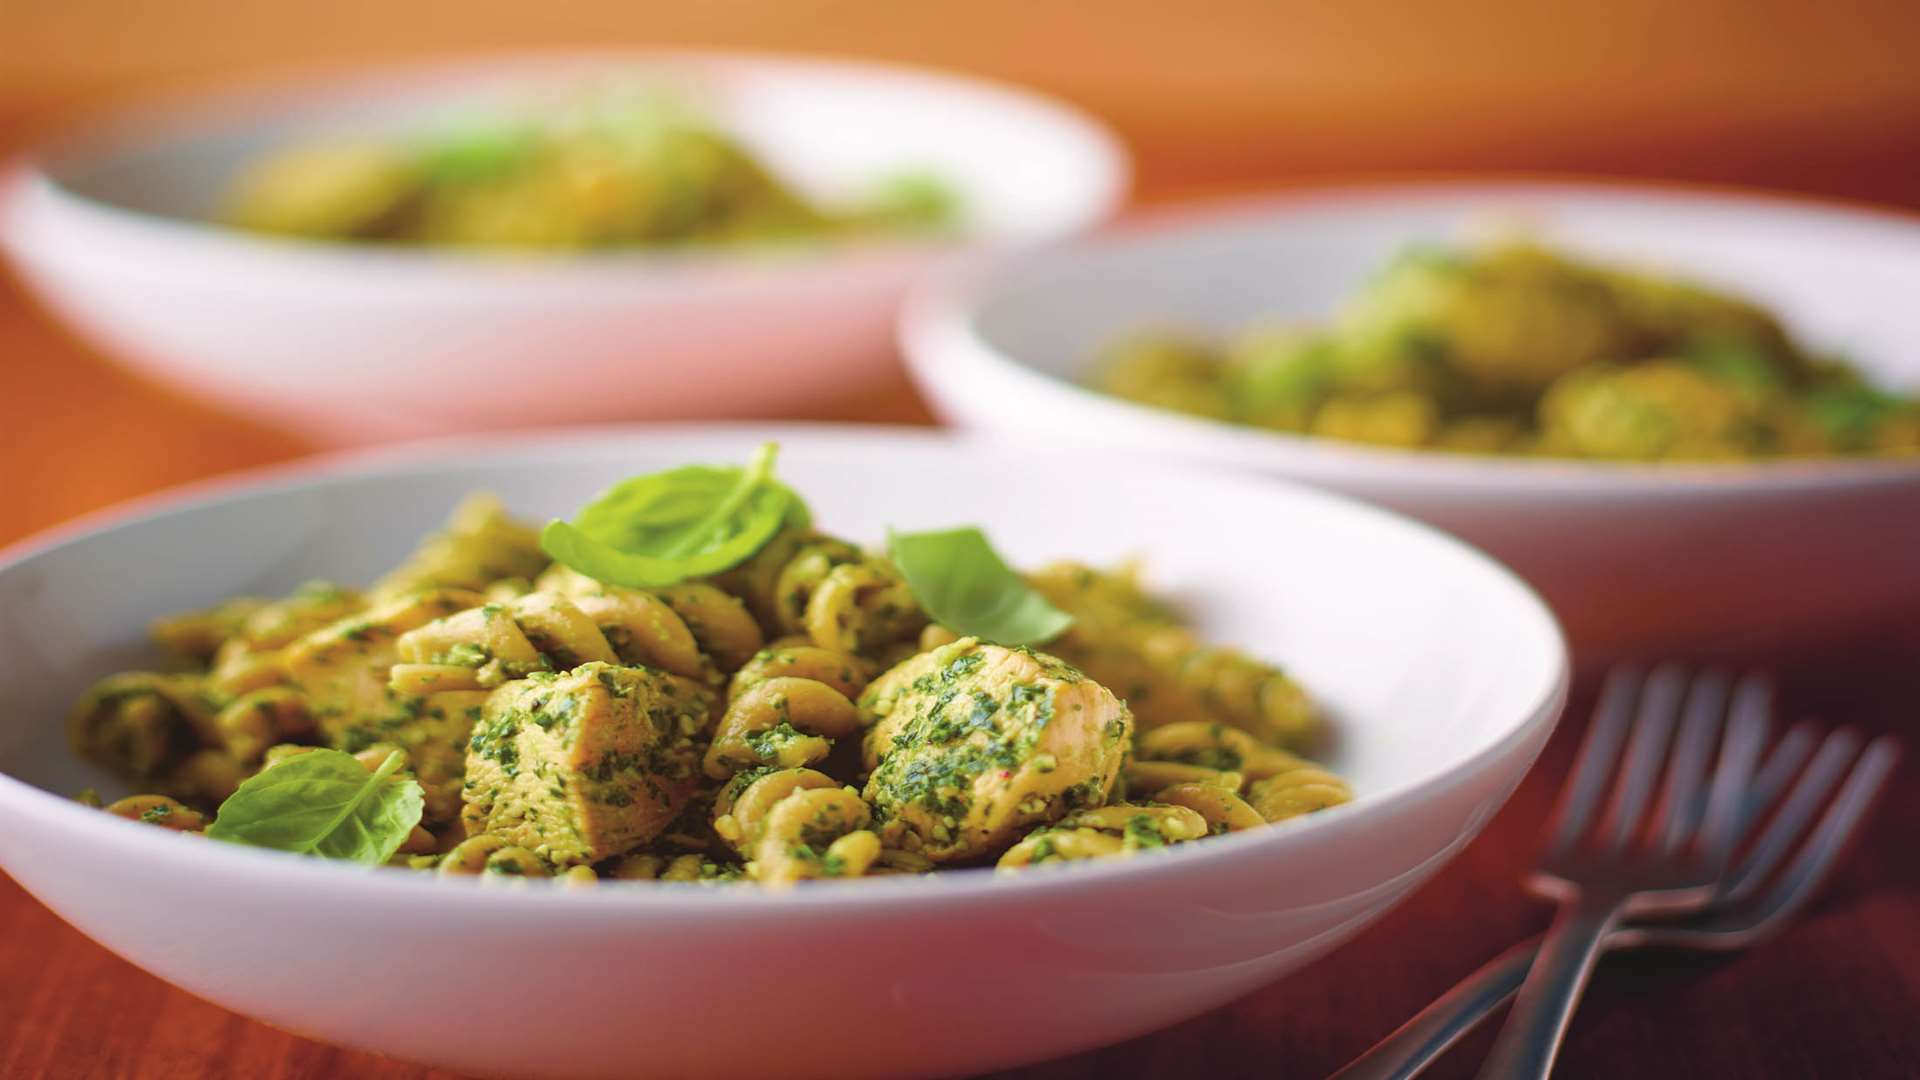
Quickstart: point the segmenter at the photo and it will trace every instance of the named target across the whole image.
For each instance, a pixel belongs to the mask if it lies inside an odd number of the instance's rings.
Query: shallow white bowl
[[[316,1038],[488,1075],[949,1075],[1040,1059],[1119,1040],[1207,1010],[1281,976],[1351,936],[1428,877],[1502,805],[1548,735],[1566,694],[1565,650],[1551,613],[1506,570],[1448,537],[1380,511],[1295,487],[1075,456],[1019,454],[931,434],[871,429],[707,426],[486,442],[357,456],[322,468],[295,468],[128,508],[0,554],[0,865],[73,925],[150,972],[229,1008]],[[1209,634],[1282,661],[1329,709],[1338,738],[1329,759],[1355,783],[1356,802],[1296,822],[1140,858],[997,877],[989,870],[806,887],[790,894],[666,885],[494,888],[396,871],[369,871],[176,836],[87,809],[59,796],[104,779],[71,758],[60,735],[62,712],[93,677],[144,659],[140,629],[151,616],[240,592],[273,592],[315,575],[362,582],[398,558],[468,490],[491,489],[528,516],[564,513],[619,476],[686,462],[741,460],[766,436],[782,441],[781,470],[830,530],[876,541],[886,528],[981,522],[1016,562],[1145,555],[1153,584],[1187,604]]]
[[[1421,184],[1330,190],[1164,216],[1100,238],[1028,254],[932,283],[912,301],[902,324],[910,369],[941,415],[964,426],[1256,470],[1360,496],[1450,529],[1508,563],[1540,588],[1562,618],[1584,663],[1630,653],[1727,648],[1822,632],[1920,606],[1920,459],[1809,461],[1727,466],[1645,466],[1394,451],[1240,427],[1132,404],[1079,386],[1096,351],[1124,330],[1161,324],[1227,332],[1260,318],[1319,320],[1405,243],[1455,241],[1481,221],[1517,215],[1575,251],[1663,268],[1741,291],[1776,309],[1810,343],[1840,350],[1887,385],[1920,389],[1920,219],[1771,198],[1590,185],[1528,184]]]
[[[869,63],[671,51],[547,56],[414,65],[341,76],[251,85],[128,112],[43,149],[0,188],[0,242],[42,299],[98,347],[153,378],[333,443],[563,421],[764,414],[843,392],[892,364],[891,320],[906,284],[945,253],[1064,236],[1105,219],[1125,194],[1125,152],[1096,122],[1051,100],[973,79]],[[816,250],[495,255],[315,243],[251,235],[203,222],[234,169],[269,146],[330,133],[399,130],[563,94],[598,80],[660,82],[701,103],[802,189],[824,195],[855,193],[888,171],[922,168],[949,181],[965,206],[966,224],[958,239],[877,241]]]

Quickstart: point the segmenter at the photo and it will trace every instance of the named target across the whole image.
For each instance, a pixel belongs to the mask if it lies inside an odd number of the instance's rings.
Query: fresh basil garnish
[[[1059,636],[1071,626],[1073,618],[1053,605],[1008,566],[977,527],[962,527],[947,530],[912,533],[889,532],[889,554],[917,600],[933,620],[957,633],[1008,646],[1039,644]]]
[[[281,761],[248,778],[220,807],[205,835],[218,840],[377,865],[389,860],[421,819],[424,797],[420,785],[412,779],[392,775],[406,763],[405,754],[396,750],[371,774],[356,757],[336,750],[318,749]]]
[[[548,523],[539,540],[544,551],[557,561],[602,583],[639,588],[659,587],[728,570],[753,556],[787,523],[803,528],[810,520],[804,501],[772,475],[777,445],[763,444],[748,467],[687,466],[625,480],[602,494],[568,522],[557,520]]]

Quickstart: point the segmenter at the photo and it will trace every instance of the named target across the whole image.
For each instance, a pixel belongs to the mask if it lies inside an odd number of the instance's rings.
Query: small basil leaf
[[[247,779],[220,807],[206,835],[224,841],[376,865],[388,861],[421,819],[424,793],[413,779],[392,776],[405,762],[405,754],[395,750],[372,774],[352,755],[322,748],[282,761]]]
[[[659,587],[724,571],[750,558],[787,524],[803,528],[810,520],[806,506],[793,491],[772,477],[776,445],[763,445],[747,468],[688,466],[628,479],[607,490],[568,521],[550,521],[541,534],[541,547],[551,558],[587,576],[609,584],[640,588]]]
[[[948,530],[913,533],[889,532],[889,553],[918,602],[935,621],[959,634],[1011,646],[1045,643],[1063,633],[1072,625],[1073,618],[1053,605],[1008,566],[977,527],[961,527]]]
[[[961,197],[942,176],[922,170],[906,170],[882,177],[874,184],[869,198],[857,215],[868,223],[931,227],[954,225],[961,216]]]
[[[480,184],[510,176],[534,163],[540,151],[541,139],[538,130],[529,124],[488,123],[453,132],[418,147],[415,156],[421,171],[429,182],[440,184]]]

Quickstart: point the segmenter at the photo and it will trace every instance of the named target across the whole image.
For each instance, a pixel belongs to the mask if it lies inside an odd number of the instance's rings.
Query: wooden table
[[[1920,792],[1911,764],[1819,906],[1778,941],[1742,956],[1641,955],[1608,961],[1575,1024],[1561,1076],[1828,1077],[1853,1079],[1920,1075]],[[1485,834],[1424,889],[1354,941],[1283,982],[1185,1024],[1109,1049],[1012,1073],[1032,1080],[1128,1076],[1320,1076],[1338,1066],[1510,942],[1544,927],[1547,909],[1523,897],[1517,883],[1573,748],[1589,698],[1584,690],[1538,768]],[[104,951],[0,877],[0,1076],[309,1078],[331,1076],[399,1078],[447,1075],[315,1043],[251,1022],[160,982]],[[308,449],[288,437],[186,401],[123,376],[68,339],[7,286],[0,287],[0,524],[0,544],[112,501],[207,474],[295,457]],[[1755,659],[1783,672],[1792,713],[1810,712],[1876,729],[1920,728],[1920,611],[1912,618],[1815,649]],[[927,413],[902,380],[822,411],[822,418],[926,422]],[[1471,1076],[1484,1034],[1434,1071],[1436,1076]]]

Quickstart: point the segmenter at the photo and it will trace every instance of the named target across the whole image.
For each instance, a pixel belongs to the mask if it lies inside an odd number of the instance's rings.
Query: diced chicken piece
[[[378,742],[404,748],[426,794],[425,820],[436,825],[453,819],[459,812],[459,782],[464,765],[464,743],[486,694],[457,691],[423,696],[394,693],[388,687],[390,671],[397,659],[398,637],[435,619],[480,603],[479,595],[459,589],[429,591],[381,604],[360,615],[337,621],[304,637],[286,650],[287,672],[303,695],[323,741],[352,753]]]
[[[707,727],[713,706],[712,692],[697,682],[652,669],[595,663],[560,674],[543,673],[499,687],[489,698],[467,749],[464,818],[469,834],[494,833],[558,866],[584,864],[621,854],[655,838],[671,823],[699,785],[698,756],[692,739]]]
[[[320,732],[334,743],[383,741],[391,724],[411,717],[413,700],[389,692],[389,671],[398,658],[396,641],[403,634],[429,622],[480,603],[480,595],[462,590],[435,590],[389,602],[321,628],[296,642],[288,651],[285,663],[294,682],[306,695]]]
[[[1130,742],[1133,724],[1129,710],[1108,690],[1052,656],[962,639],[903,662],[876,680],[861,698],[863,717],[871,725],[863,748],[871,775],[865,790],[888,846],[916,851],[937,863],[975,859],[1002,851],[1034,824],[1055,821],[1073,810],[1099,806],[1107,800]]]

